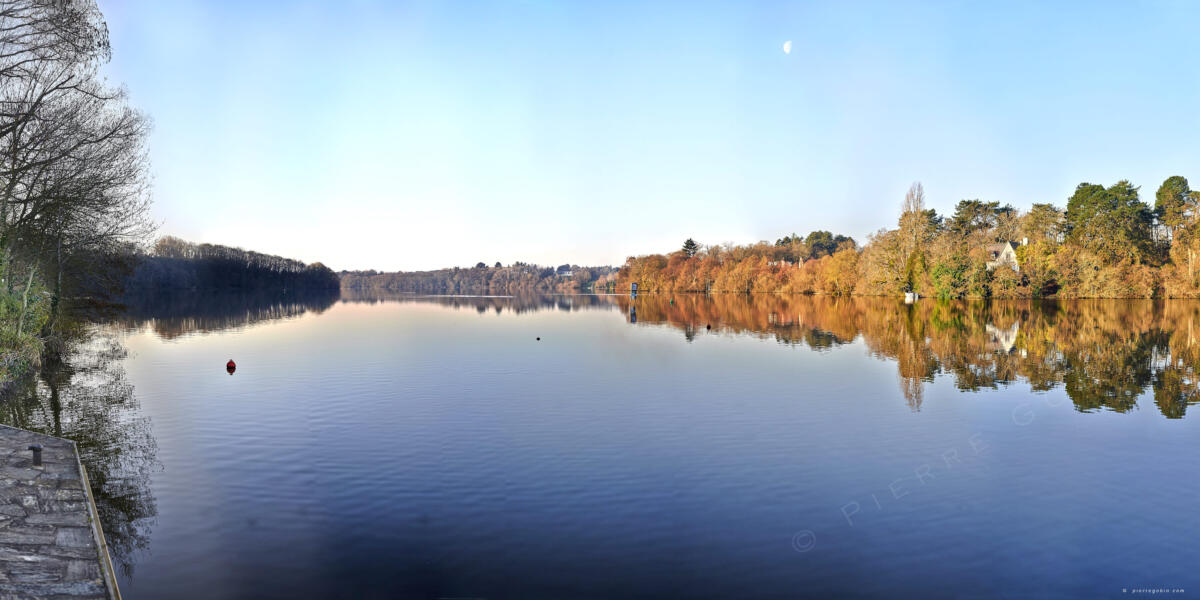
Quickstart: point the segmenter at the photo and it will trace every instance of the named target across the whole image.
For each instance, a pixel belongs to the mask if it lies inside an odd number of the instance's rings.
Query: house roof
[[[994,244],[990,244],[986,246],[986,250],[993,252],[1002,252],[1005,248],[1007,246],[1015,250],[1019,245],[1017,242],[1008,241],[1010,242],[1006,242]]]

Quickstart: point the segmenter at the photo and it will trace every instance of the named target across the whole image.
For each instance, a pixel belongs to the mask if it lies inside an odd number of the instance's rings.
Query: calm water
[[[1012,302],[904,305],[887,299],[667,296],[313,298],[153,298],[96,331],[1,406],[5,422],[80,440],[127,598],[280,598],[1125,597],[1124,588],[1200,589],[1196,462],[1200,415],[1200,302]],[[240,367],[230,376],[223,365],[232,356]]]

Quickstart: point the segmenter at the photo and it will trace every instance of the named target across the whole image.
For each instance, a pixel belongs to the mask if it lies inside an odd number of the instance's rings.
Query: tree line
[[[1001,298],[1063,297],[1074,298],[1200,297],[1200,192],[1191,190],[1185,177],[1172,175],[1158,187],[1153,207],[1139,199],[1139,188],[1125,179],[1109,186],[1082,182],[1062,207],[1039,202],[1023,213],[1010,205],[976,199],[961,199],[950,216],[925,207],[925,191],[919,182],[912,185],[902,204],[896,228],[876,231],[862,247],[849,237],[818,230],[803,238],[792,233],[769,244],[702,246],[689,238],[678,252],[630,257],[620,271],[617,288],[627,290],[633,281],[646,291],[802,293],[896,296],[909,292],[940,298],[994,297]],[[1003,262],[1004,245],[1011,247],[1013,260]]]
[[[454,267],[436,270],[404,272],[341,271],[341,284],[343,290],[436,293],[510,293],[522,291],[576,291],[588,289],[600,291],[615,285],[617,269],[610,266],[588,267],[566,264],[554,267],[518,262],[505,267],[498,262],[490,267],[481,261],[473,267],[464,268]]]
[[[140,256],[132,273],[125,283],[125,296],[143,296],[150,292],[177,290],[229,290],[281,292],[309,290],[337,290],[341,286],[338,275],[320,262],[307,264],[297,260],[227,246],[203,243],[197,245],[168,235],[158,240],[147,255]]]

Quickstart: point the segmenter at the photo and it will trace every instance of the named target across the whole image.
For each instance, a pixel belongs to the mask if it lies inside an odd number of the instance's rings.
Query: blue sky
[[[964,197],[1001,201],[1024,209],[1034,202],[1064,203],[1077,183],[1131,179],[1149,202],[1162,179],[1175,174],[1200,178],[1200,48],[1196,40],[1200,3],[937,2],[933,3],[310,2],[280,3],[99,0],[110,26],[114,56],[106,71],[155,122],[151,148],[160,233],[324,262],[335,269],[407,270],[501,262],[619,264],[629,255],[672,250],[690,235],[702,243],[747,242],[822,228],[864,239],[869,232],[894,225],[905,190],[915,179],[924,183],[930,206],[946,212]]]

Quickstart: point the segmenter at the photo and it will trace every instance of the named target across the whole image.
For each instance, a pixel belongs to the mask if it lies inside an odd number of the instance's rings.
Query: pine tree
[[[694,255],[698,252],[700,248],[699,244],[692,239],[693,238],[689,238],[683,243],[682,250],[688,258],[695,256]]]

